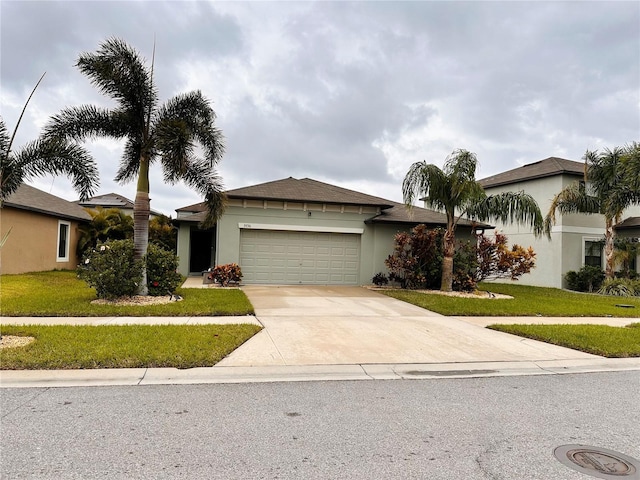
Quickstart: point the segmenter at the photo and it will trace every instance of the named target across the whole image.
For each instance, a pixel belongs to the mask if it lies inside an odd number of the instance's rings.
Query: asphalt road
[[[552,454],[554,448],[567,444],[585,444],[613,450],[640,460],[640,371],[627,372],[462,379],[188,385],[162,386],[0,389],[1,420],[1,479],[61,479],[153,479],[176,478],[201,479],[527,479],[592,479],[561,464]]]

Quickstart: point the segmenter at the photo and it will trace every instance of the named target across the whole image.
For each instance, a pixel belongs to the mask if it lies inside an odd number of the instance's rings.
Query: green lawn
[[[213,366],[260,330],[259,326],[247,324],[235,325],[138,325],[78,326],[61,325],[49,326],[33,325],[23,326],[3,325],[2,335],[32,336],[35,341],[24,347],[4,349],[0,351],[0,369],[7,370],[38,369],[81,369],[104,368],[166,367],[187,368]]]
[[[96,298],[95,290],[90,288],[71,271],[55,271],[16,275],[0,275],[0,315],[5,316],[28,316],[32,317],[43,316],[229,316],[253,314],[253,308],[243,291],[236,289],[178,289],[177,293],[183,297],[183,301],[160,305],[135,306],[95,305],[89,303]]]
[[[488,328],[554,344],[598,355],[609,357],[640,357],[640,322],[624,327],[614,327],[601,325],[490,325]]]
[[[384,294],[444,315],[455,316],[539,316],[552,317],[556,316],[589,317],[640,317],[640,297],[615,297],[573,292],[558,289],[509,284],[485,283],[480,285],[479,289],[513,296],[513,299],[479,299],[450,297],[441,295],[421,293],[409,290],[380,290]],[[632,305],[636,308],[626,308],[616,307],[616,304]]]

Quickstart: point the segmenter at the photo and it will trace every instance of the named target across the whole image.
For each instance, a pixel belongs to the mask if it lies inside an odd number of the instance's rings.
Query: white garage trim
[[[240,237],[240,263],[243,273],[243,282],[250,284],[269,284],[292,285],[304,284],[327,285],[359,285],[359,280],[361,235],[330,232],[279,231],[252,229],[242,229]]]
[[[244,223],[240,222],[237,226],[241,229],[264,230],[291,231],[314,232],[336,233],[363,234],[365,230],[362,228],[355,228],[326,226],[312,226],[290,225],[268,224]]]

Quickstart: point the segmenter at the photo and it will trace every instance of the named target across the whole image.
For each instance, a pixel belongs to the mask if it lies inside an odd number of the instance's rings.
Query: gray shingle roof
[[[410,213],[403,204],[310,179],[306,178],[300,180],[290,177],[284,179],[232,190],[226,192],[229,198],[307,202],[371,206],[379,207],[382,211],[379,215],[372,217],[367,223],[407,224],[415,225],[423,223],[429,225],[446,225],[446,216],[442,213],[415,206]],[[180,221],[199,222],[204,220],[205,203],[199,203],[176,210],[186,212],[200,212],[186,218],[181,218]],[[471,226],[473,222],[466,220],[461,220],[458,224]],[[478,224],[487,227],[487,224]]]
[[[74,202],[83,207],[92,208],[100,206],[104,208],[121,208],[133,209],[134,205],[133,201],[123,196],[116,193],[109,193],[92,197],[84,201],[79,200]]]
[[[563,174],[578,176],[584,176],[584,163],[555,157],[549,157],[549,158],[519,167],[478,181],[484,188],[493,187],[511,184],[523,181],[553,176]]]
[[[126,209],[134,209],[134,202],[131,200],[117,193],[109,193],[92,197],[84,201],[77,200],[73,202],[85,208],[95,209],[100,207],[107,209],[111,208]],[[153,210],[150,210],[151,214],[158,216],[162,214]]]
[[[91,217],[83,208],[78,205],[25,184],[22,184],[17,190],[6,199],[3,206],[16,208],[44,214],[66,219],[85,221],[90,221]]]
[[[631,229],[635,229],[640,228],[640,217],[629,217],[617,224],[613,227],[617,230]]]
[[[393,203],[385,199],[321,182],[309,178],[299,179],[290,177],[283,179],[227,191],[227,197],[231,199],[252,199],[282,201],[311,202],[331,204],[374,206],[382,208],[390,208]],[[200,211],[204,210],[204,204],[200,203],[178,209],[177,211]]]
[[[428,226],[443,226],[447,223],[445,214],[440,212],[415,206],[409,211],[404,204],[393,202],[389,202],[393,204],[391,208],[383,210],[380,214],[367,221],[367,223],[410,224],[425,224]],[[478,225],[487,228],[494,228],[482,222],[475,222],[465,219],[460,219],[457,225],[466,226]]]

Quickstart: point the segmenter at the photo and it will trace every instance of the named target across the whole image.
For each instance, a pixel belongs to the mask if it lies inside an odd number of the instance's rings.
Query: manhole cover
[[[557,447],[554,451],[555,457],[563,464],[581,473],[606,480],[618,479],[633,480],[640,480],[640,462],[637,460],[618,452],[613,451],[602,448],[582,445],[565,445]]]

